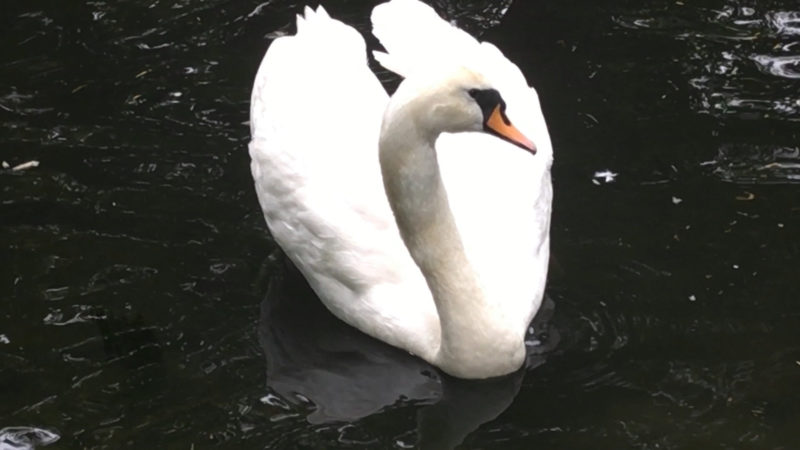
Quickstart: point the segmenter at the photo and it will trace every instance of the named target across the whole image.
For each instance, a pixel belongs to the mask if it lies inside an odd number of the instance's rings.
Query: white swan
[[[524,333],[542,300],[549,255],[552,148],[536,92],[527,85],[520,71],[491,44],[480,42],[439,18],[431,8],[415,0],[393,0],[372,10],[373,31],[388,52],[374,54],[383,66],[405,77],[391,100],[368,67],[364,40],[354,29],[330,18],[321,6],[297,19],[297,35],[278,38],[269,47],[256,76],[251,101],[251,168],[259,201],[272,236],[303,274],[327,308],[344,321],[377,338],[417,355],[452,375],[465,378],[486,378],[516,371],[525,360]]]

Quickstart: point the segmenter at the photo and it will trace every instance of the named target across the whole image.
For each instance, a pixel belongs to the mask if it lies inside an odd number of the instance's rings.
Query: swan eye
[[[502,112],[505,113],[505,103],[497,90],[493,89],[477,89],[473,88],[468,91],[470,96],[476,101],[482,112],[485,122],[489,118],[496,107],[500,106]]]
[[[482,112],[484,123],[484,131],[501,138],[534,154],[536,153],[536,147],[534,143],[526,137],[515,127],[512,124],[505,113],[506,105],[504,101],[497,90],[493,89],[470,89],[468,92],[478,105]]]

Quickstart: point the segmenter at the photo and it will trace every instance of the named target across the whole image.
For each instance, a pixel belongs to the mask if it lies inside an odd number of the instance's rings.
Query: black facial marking
[[[493,89],[470,89],[469,92],[470,96],[473,97],[481,109],[483,116],[484,125],[487,121],[494,110],[499,104],[502,118],[507,125],[511,124],[505,113],[506,105],[504,101],[497,90]]]

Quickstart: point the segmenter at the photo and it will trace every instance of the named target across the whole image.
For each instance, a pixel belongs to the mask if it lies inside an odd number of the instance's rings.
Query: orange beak
[[[513,126],[499,105],[497,105],[492,112],[485,124],[485,128],[493,134],[535,154],[537,149],[534,143],[520,132],[517,128]]]

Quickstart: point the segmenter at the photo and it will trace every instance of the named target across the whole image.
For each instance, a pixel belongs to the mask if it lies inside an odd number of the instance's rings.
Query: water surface
[[[537,320],[525,371],[487,383],[459,383],[401,352],[367,338],[331,318],[287,265],[266,232],[252,187],[246,150],[249,91],[259,61],[271,38],[292,32],[300,6],[287,2],[206,1],[18,2],[8,6],[0,22],[0,159],[12,166],[36,159],[39,167],[0,173],[0,449],[52,443],[54,448],[450,448],[718,448],[791,449],[800,446],[795,426],[800,422],[799,202],[800,162],[800,11],[794,1],[715,0],[435,2],[450,20],[494,42],[516,61],[539,91],[555,148],[552,254],[548,305]],[[331,13],[367,32],[371,2],[325,1]]]

